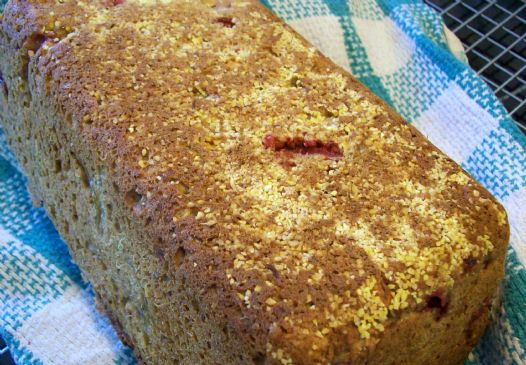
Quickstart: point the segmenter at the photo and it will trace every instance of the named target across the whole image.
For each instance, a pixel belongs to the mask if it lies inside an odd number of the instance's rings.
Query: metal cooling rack
[[[486,82],[491,87],[522,131],[526,134],[526,1],[522,0],[423,0],[441,14],[447,27],[453,31],[463,44],[468,59],[471,66]]]
[[[1,337],[0,338],[0,365],[15,365],[15,364],[10,355],[9,350],[7,346]]]

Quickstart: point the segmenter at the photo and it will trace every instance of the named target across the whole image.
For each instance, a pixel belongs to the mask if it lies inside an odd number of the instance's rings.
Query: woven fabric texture
[[[465,364],[526,364],[526,209],[526,140],[489,89],[464,62],[465,58],[446,31],[439,16],[418,0],[263,0],[266,5],[339,65],[347,69],[412,123],[436,145],[460,164],[499,199],[507,209],[511,226],[511,242],[503,287],[503,301],[483,339],[470,355]],[[5,338],[17,364],[135,364],[131,351],[120,343],[108,321],[95,310],[92,292],[69,255],[66,247],[42,209],[32,207],[25,180],[0,134],[0,334]],[[1,9],[6,0],[0,0]]]

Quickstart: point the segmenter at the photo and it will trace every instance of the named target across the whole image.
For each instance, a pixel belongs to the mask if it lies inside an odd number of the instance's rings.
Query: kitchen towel
[[[467,65],[459,42],[444,26],[438,14],[418,0],[264,0],[265,4],[334,61],[351,72],[411,122],[436,145],[459,163],[498,198],[507,209],[511,226],[511,242],[503,287],[503,303],[496,312],[490,327],[480,343],[469,356],[466,364],[526,364],[526,208],[526,140],[488,87]],[[26,181],[4,141],[0,141],[0,334],[5,338],[17,364],[135,364],[131,351],[120,343],[106,318],[97,313],[89,285],[83,281],[79,271],[43,209],[33,208],[26,187]]]

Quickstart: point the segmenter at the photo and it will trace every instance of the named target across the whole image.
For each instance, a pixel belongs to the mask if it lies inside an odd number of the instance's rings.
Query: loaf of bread
[[[483,332],[501,280],[509,233],[505,211],[488,192],[351,75],[337,67],[255,0],[128,0],[10,0],[0,23],[1,123],[8,140],[26,174],[34,202],[44,206],[96,294],[100,309],[107,314],[121,337],[144,364],[460,364]]]

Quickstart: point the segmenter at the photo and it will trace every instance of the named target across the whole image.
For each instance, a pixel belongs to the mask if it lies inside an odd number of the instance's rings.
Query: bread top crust
[[[207,290],[202,302],[223,307],[239,330],[254,336],[274,360],[286,364],[308,358],[304,363],[327,363],[334,358],[334,349],[351,345],[350,352],[373,346],[386,326],[405,311],[418,310],[429,304],[429,298],[441,298],[470,267],[490,259],[495,248],[508,244],[508,227],[505,211],[487,191],[360,83],[328,60],[256,1],[91,1],[11,1],[2,20],[2,30],[16,46],[27,52],[34,75],[35,92],[43,92],[66,112],[63,123],[81,136],[108,169],[108,178],[117,185],[136,222],[143,222],[166,260],[173,261],[185,254],[177,270],[183,270],[194,285]]]

